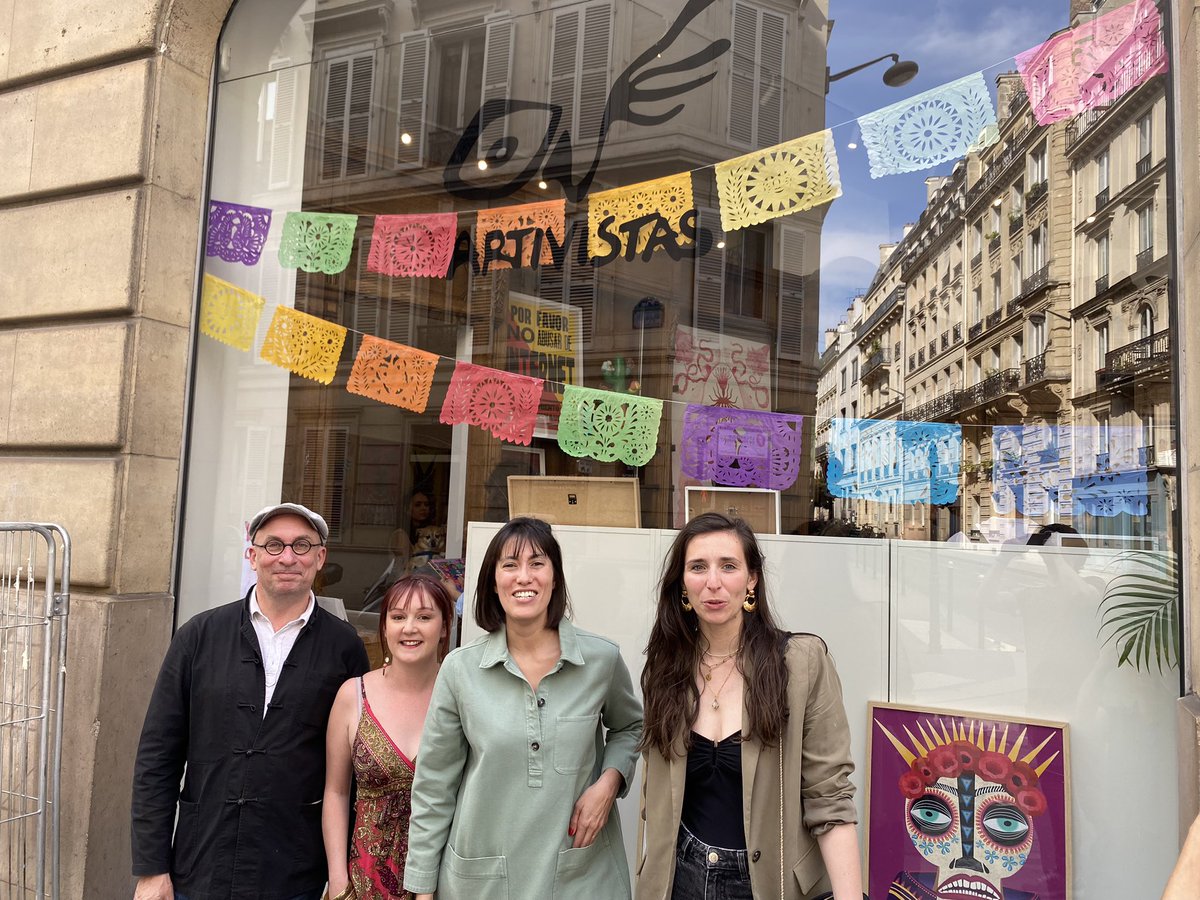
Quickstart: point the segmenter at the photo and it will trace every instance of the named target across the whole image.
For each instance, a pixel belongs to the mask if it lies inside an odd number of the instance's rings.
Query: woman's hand
[[[331,872],[328,883],[327,895],[330,900],[335,900],[340,897],[346,890],[350,882],[347,874],[343,873],[337,874]]]
[[[605,769],[595,783],[583,792],[574,807],[569,826],[568,835],[573,837],[573,849],[590,846],[606,823],[615,799],[621,788],[624,777],[615,769]]]

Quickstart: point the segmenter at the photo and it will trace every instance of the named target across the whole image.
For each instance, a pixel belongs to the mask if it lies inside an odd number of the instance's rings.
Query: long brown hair
[[[745,681],[745,697],[750,733],[742,736],[746,740],[753,738],[765,745],[777,742],[787,716],[787,672],[784,656],[783,634],[777,627],[771,613],[763,571],[763,556],[752,530],[742,519],[706,512],[690,520],[678,534],[664,563],[655,621],[650,634],[641,681],[644,704],[644,727],[638,750],[657,749],[667,760],[680,737],[689,744],[691,727],[697,718],[700,695],[696,685],[696,673],[702,650],[697,613],[683,609],[683,580],[688,544],[697,536],[718,532],[730,532],[740,539],[749,572],[757,577],[755,611],[742,613],[742,649],[737,663]]]

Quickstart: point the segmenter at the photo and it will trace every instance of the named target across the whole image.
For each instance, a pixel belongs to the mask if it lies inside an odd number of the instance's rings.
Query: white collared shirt
[[[311,591],[309,601],[303,613],[297,618],[290,621],[276,631],[258,603],[256,586],[250,597],[250,617],[258,639],[262,655],[265,678],[265,699],[263,709],[264,719],[284,664],[303,627],[307,624],[315,609],[315,597]]]

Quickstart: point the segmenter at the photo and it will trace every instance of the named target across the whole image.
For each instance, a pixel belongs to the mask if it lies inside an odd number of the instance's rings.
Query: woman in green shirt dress
[[[439,900],[502,900],[572,898],[579,900],[626,900],[632,894],[618,815],[610,815],[615,799],[627,791],[633,775],[643,713],[616,643],[575,628],[565,616],[568,600],[559,545],[546,522],[522,516],[505,524],[490,543],[481,567],[474,608],[475,620],[488,634],[451,653],[443,663],[431,699],[414,782],[405,886],[420,899],[436,894]]]

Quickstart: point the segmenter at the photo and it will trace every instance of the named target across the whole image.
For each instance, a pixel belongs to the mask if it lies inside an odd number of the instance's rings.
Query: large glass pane
[[[866,730],[868,700],[1050,719],[1076,726],[1076,865],[1075,896],[1102,897],[1117,868],[1106,804],[1090,799],[1131,758],[1174,772],[1169,706],[1178,685],[1176,400],[1174,390],[1170,96],[1164,16],[1152,1],[974,4],[743,0],[431,3],[426,0],[239,0],[222,37],[210,198],[272,211],[260,259],[209,253],[204,271],[265,301],[249,352],[198,337],[180,619],[237,594],[250,578],[227,564],[245,546],[240,524],[266,503],[285,498],[313,505],[331,524],[329,561],[317,591],[368,615],[389,582],[406,570],[468,557],[468,527],[525,511],[589,529],[583,558],[644,570],[647,593],[663,542],[613,529],[671,529],[702,508],[735,512],[772,538],[773,566],[790,589],[822,591],[819,617],[797,596],[794,628],[813,615],[845,671],[851,717]],[[375,338],[439,357],[422,412],[349,388],[358,353]],[[337,264],[281,264],[289,212],[356,215]],[[292,371],[259,355],[281,308],[345,329],[345,344],[322,376],[316,346],[292,347]],[[501,391],[468,397],[474,418],[454,414],[459,363],[545,380],[523,417]],[[797,148],[771,153],[723,195],[717,165],[829,130],[807,146],[806,179],[791,180]],[[1176,813],[1166,782],[1152,781],[1155,811],[1137,815],[1139,832],[1167,847]],[[441,216],[452,245],[446,256],[428,217],[388,244],[386,216]],[[604,607],[603,578],[571,584],[582,621]],[[863,596],[888,601],[887,622],[873,605],[869,641],[852,641]],[[580,444],[577,388],[606,411]],[[622,426],[645,401],[661,402],[661,419],[645,427]],[[1105,726],[1134,704],[1143,714],[1137,735]],[[939,92],[915,118],[888,106]],[[976,75],[975,106],[947,89]],[[621,198],[602,193],[677,176]],[[876,695],[876,671],[886,647],[886,687]],[[1145,870],[1158,889],[1163,858]],[[518,217],[513,206],[554,202]]]

